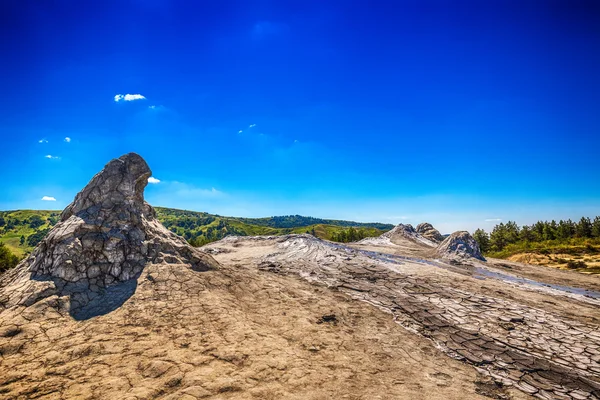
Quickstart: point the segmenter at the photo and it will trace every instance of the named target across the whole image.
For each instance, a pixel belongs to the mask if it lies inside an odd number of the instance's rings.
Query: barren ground
[[[431,258],[426,247],[413,246],[407,257],[401,245],[348,247],[322,242],[304,234],[272,238],[229,238],[205,247],[223,267],[218,271],[196,272],[184,264],[148,264],[137,282],[136,292],[115,311],[77,322],[68,312],[69,298],[52,296],[31,306],[0,310],[0,399],[42,398],[47,399],[198,399],[400,399],[529,398],[528,393],[544,398],[597,398],[600,394],[600,300],[593,297],[600,291],[599,278],[493,259],[486,265],[451,265]],[[586,292],[541,286],[539,282],[590,290]]]

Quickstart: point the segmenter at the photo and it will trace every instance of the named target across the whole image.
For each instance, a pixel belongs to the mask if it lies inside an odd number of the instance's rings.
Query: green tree
[[[0,242],[0,272],[3,272],[17,265],[19,261],[18,257],[11,253],[4,243]]]
[[[478,229],[474,232],[473,236],[474,238],[477,242],[479,246],[481,251],[484,253],[490,250],[490,239],[488,234],[482,229]]]
[[[490,246],[492,250],[497,251],[501,251],[509,244],[508,237],[508,232],[505,223],[500,223],[494,227],[490,235]]]
[[[536,237],[537,238],[535,233],[530,227],[525,225],[521,229],[519,235],[520,240],[527,242],[531,242],[536,241]]]
[[[512,243],[516,243],[519,239],[520,230],[516,222],[512,221],[508,221],[506,225],[505,224],[506,234],[506,239],[509,244]]]
[[[532,226],[532,230],[536,232],[537,236],[541,239],[543,239],[544,235],[544,232],[545,222],[539,221]]]
[[[557,230],[553,229],[552,225],[546,222],[543,223],[543,227],[542,236],[543,240],[554,240],[556,237],[556,231]]]
[[[566,221],[560,220],[558,224],[557,230],[556,233],[556,238],[564,240],[569,239],[573,236],[574,232],[574,229],[573,224],[571,220]]]
[[[596,216],[593,222],[592,223],[592,237],[596,238],[600,238],[600,216]]]
[[[35,229],[45,224],[45,221],[38,215],[32,215],[29,219],[29,226],[33,229]]]
[[[25,236],[23,235],[21,235],[20,240],[20,245],[22,246],[25,242]]]
[[[582,217],[576,227],[576,233],[577,237],[584,238],[588,238],[592,237],[592,223],[589,218],[586,217]]]

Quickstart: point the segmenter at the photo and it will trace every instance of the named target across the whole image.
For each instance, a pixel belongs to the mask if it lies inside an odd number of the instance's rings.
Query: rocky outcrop
[[[30,275],[26,278],[36,281],[54,281],[55,287],[59,292],[66,288],[70,288],[80,294],[76,300],[81,305],[94,297],[93,293],[105,292],[104,288],[137,278],[148,263],[186,264],[195,271],[202,271],[217,268],[218,264],[212,257],[192,247],[182,238],[169,231],[156,219],[154,209],[144,201],[143,191],[152,172],[142,157],[134,153],[129,153],[108,163],[75,198],[73,202],[62,212],[60,220],[27,258],[10,275],[23,277],[25,271]],[[44,295],[34,297],[44,297],[54,291],[43,289]],[[33,294],[29,293],[28,300],[19,300],[31,303]],[[35,292],[35,288],[30,288],[29,292]]]
[[[427,239],[431,240],[431,241],[436,243],[440,243],[444,240],[444,236],[436,229],[429,223],[422,223],[416,226],[416,232]]]
[[[484,261],[486,260],[481,253],[478,243],[467,231],[458,231],[453,233],[448,237],[436,248],[436,252],[443,258],[457,260],[465,260],[471,258],[475,258]]]
[[[419,234],[412,225],[408,224],[399,224],[391,230],[381,235],[382,238],[387,238],[395,243],[404,239],[408,239],[412,241],[424,244],[428,246],[435,247],[437,244]]]

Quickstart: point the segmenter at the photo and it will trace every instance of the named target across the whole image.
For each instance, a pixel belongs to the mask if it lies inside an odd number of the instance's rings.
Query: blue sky
[[[5,151],[0,161],[2,176],[0,209],[62,209],[107,161],[134,150],[147,160],[158,183],[148,185],[146,197],[150,204],[247,217],[294,214],[365,221],[418,223],[427,220],[446,232],[460,229],[491,228],[499,219],[528,223],[538,220],[600,215],[600,73],[600,4],[596,1],[206,1],[128,0],[95,2],[7,0],[0,5],[3,62],[0,68],[0,130]]]

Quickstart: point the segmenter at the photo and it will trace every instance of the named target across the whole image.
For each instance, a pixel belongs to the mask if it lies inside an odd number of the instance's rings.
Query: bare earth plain
[[[28,307],[13,307],[0,312],[0,399],[47,399],[193,399],[202,398],[237,399],[399,399],[530,398],[598,398],[600,385],[599,285],[596,277],[503,261],[450,263],[432,258],[430,247],[407,240],[383,245],[356,244],[348,246],[325,242],[305,234],[280,237],[230,237],[203,248],[221,264],[221,268],[197,273],[186,264],[153,263],[146,266],[131,297],[112,312],[79,321],[69,314],[68,298],[51,296]],[[587,290],[570,292],[562,286]]]

